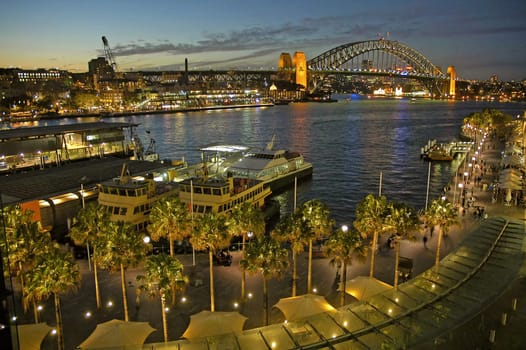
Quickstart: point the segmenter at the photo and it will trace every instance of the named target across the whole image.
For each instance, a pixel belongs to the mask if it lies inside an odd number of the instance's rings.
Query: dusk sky
[[[121,71],[183,69],[185,57],[189,62],[189,69],[275,69],[281,52],[303,51],[311,59],[334,47],[353,42],[378,39],[378,35],[403,43],[419,51],[436,65],[444,68],[454,65],[460,78],[486,80],[494,73],[503,81],[526,79],[526,0],[450,0],[438,1],[416,0],[404,1],[302,0],[268,1],[238,0],[139,0],[0,0],[0,67],[39,68],[57,68],[75,72],[87,72],[90,59],[104,55],[101,37],[106,36]]]

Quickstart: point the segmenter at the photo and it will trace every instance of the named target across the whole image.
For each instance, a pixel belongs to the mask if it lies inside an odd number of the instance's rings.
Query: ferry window
[[[220,189],[218,189],[214,188],[213,190],[213,194],[216,195],[220,196],[221,194],[221,193]]]
[[[194,193],[199,194],[203,193],[202,192],[202,188],[200,187],[194,187]]]
[[[126,196],[127,194],[126,195],[126,190],[124,189],[120,189],[119,191],[119,195],[122,196]]]
[[[212,211],[212,207],[210,206],[206,206],[205,211],[205,213],[211,213]]]
[[[139,213],[139,207],[135,207],[134,210],[133,214],[134,213],[135,214]]]
[[[132,197],[136,196],[136,191],[134,190],[128,190],[128,196]]]
[[[127,211],[127,208],[123,207],[124,208],[120,208],[120,215],[124,215],[122,216],[126,215]]]
[[[211,194],[211,189],[209,188],[203,188],[203,193],[209,195]]]
[[[113,209],[113,213],[114,215],[118,215],[119,213],[119,207],[114,207]]]
[[[114,195],[118,194],[118,192],[117,188],[110,188],[109,191],[109,193]]]
[[[201,213],[205,212],[204,211],[204,207],[201,205],[199,205],[197,211]]]

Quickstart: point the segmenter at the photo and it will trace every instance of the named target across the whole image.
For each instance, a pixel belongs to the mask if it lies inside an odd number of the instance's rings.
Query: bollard
[[[491,331],[490,329],[489,342],[493,344],[495,341],[495,339],[496,331],[492,329]]]
[[[506,326],[507,320],[507,313],[503,313],[501,317],[501,322],[502,326]]]
[[[517,298],[513,298],[512,301],[512,310],[515,311],[516,311],[517,307]]]

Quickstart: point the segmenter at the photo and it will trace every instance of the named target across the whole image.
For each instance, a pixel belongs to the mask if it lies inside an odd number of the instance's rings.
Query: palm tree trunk
[[[346,289],[347,271],[347,264],[345,260],[344,259],[342,266],[342,270],[340,282],[341,282],[340,287],[341,288],[340,293],[340,306],[344,306],[345,304]]]
[[[297,255],[294,249],[293,248],[292,253],[293,268],[292,279],[292,297],[294,297],[296,296],[297,288]]]
[[[35,323],[39,323],[38,306],[34,300],[32,303],[33,306],[33,310]]]
[[[312,285],[312,240],[313,239],[309,240],[309,247],[308,264],[307,289],[307,293],[311,293]]]
[[[124,315],[124,319],[127,323],[129,320],[128,308],[127,301],[126,285],[125,276],[125,271],[124,266],[121,262],[120,266],[121,274],[121,284],[123,300]]]
[[[95,248],[92,249],[94,249],[93,258],[93,264],[94,278],[95,286],[96,300],[97,310],[101,311],[101,300],[99,287],[98,274],[97,261],[95,252]]]
[[[394,289],[396,290],[398,285],[399,273],[399,262],[400,246],[400,242],[398,238],[397,238],[395,242],[395,266],[394,284]]]
[[[264,322],[264,326],[267,326],[268,324],[268,282],[266,278],[264,276],[263,279],[263,302]]]
[[[64,349],[63,338],[62,325],[61,310],[60,301],[58,293],[54,293],[55,312],[56,322],[57,325],[56,330],[57,342],[58,350],[62,350]]]
[[[374,277],[374,269],[375,259],[376,249],[378,238],[378,232],[374,232],[373,236],[373,240],[371,248],[371,258],[370,269],[370,273],[369,277]]]
[[[163,293],[161,293],[161,303],[162,311],[161,309],[162,315],[163,333],[164,337],[164,341],[165,343],[168,342],[167,323],[166,313],[165,309],[166,307],[165,294]]]
[[[243,268],[241,272],[242,273],[241,284],[241,300],[244,301],[246,297],[246,276],[245,271]],[[245,235],[243,232],[242,237],[242,245],[243,255],[243,259],[245,259]]]
[[[437,243],[435,262],[435,270],[438,270],[438,268],[440,260],[440,252],[442,239],[443,233],[442,228],[443,227],[439,226],[438,238]]]
[[[173,257],[174,255],[174,242],[171,236],[172,235],[168,235],[169,242],[170,256]]]
[[[215,303],[214,288],[214,284],[213,265],[213,258],[212,251],[213,250],[209,249],[209,266],[210,272],[209,270],[210,280],[210,290],[211,308],[210,307],[211,312],[215,312]]]

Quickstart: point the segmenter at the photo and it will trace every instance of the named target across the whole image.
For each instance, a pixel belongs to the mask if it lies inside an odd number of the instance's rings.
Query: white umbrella
[[[346,282],[345,292],[351,295],[357,299],[363,301],[369,300],[372,296],[379,294],[392,288],[392,286],[373,277],[365,276],[359,276]]]
[[[195,338],[200,338],[235,332],[242,332],[244,324],[247,319],[248,318],[236,312],[213,312],[205,310],[190,316],[190,323],[181,337],[188,339]]]
[[[92,334],[77,347],[80,349],[85,349],[118,348],[122,348],[126,346],[142,345],[146,339],[155,329],[150,326],[148,322],[130,322],[114,319],[110,321],[98,324]]]
[[[329,304],[323,296],[312,294],[307,294],[294,297],[281,298],[274,306],[280,310],[288,321],[293,321],[308,317],[316,314],[337,310],[330,304]]]
[[[19,346],[20,350],[41,350],[41,344],[43,340],[51,330],[53,328],[44,323],[37,323],[35,324],[27,324],[17,325],[18,336],[19,340]]]

